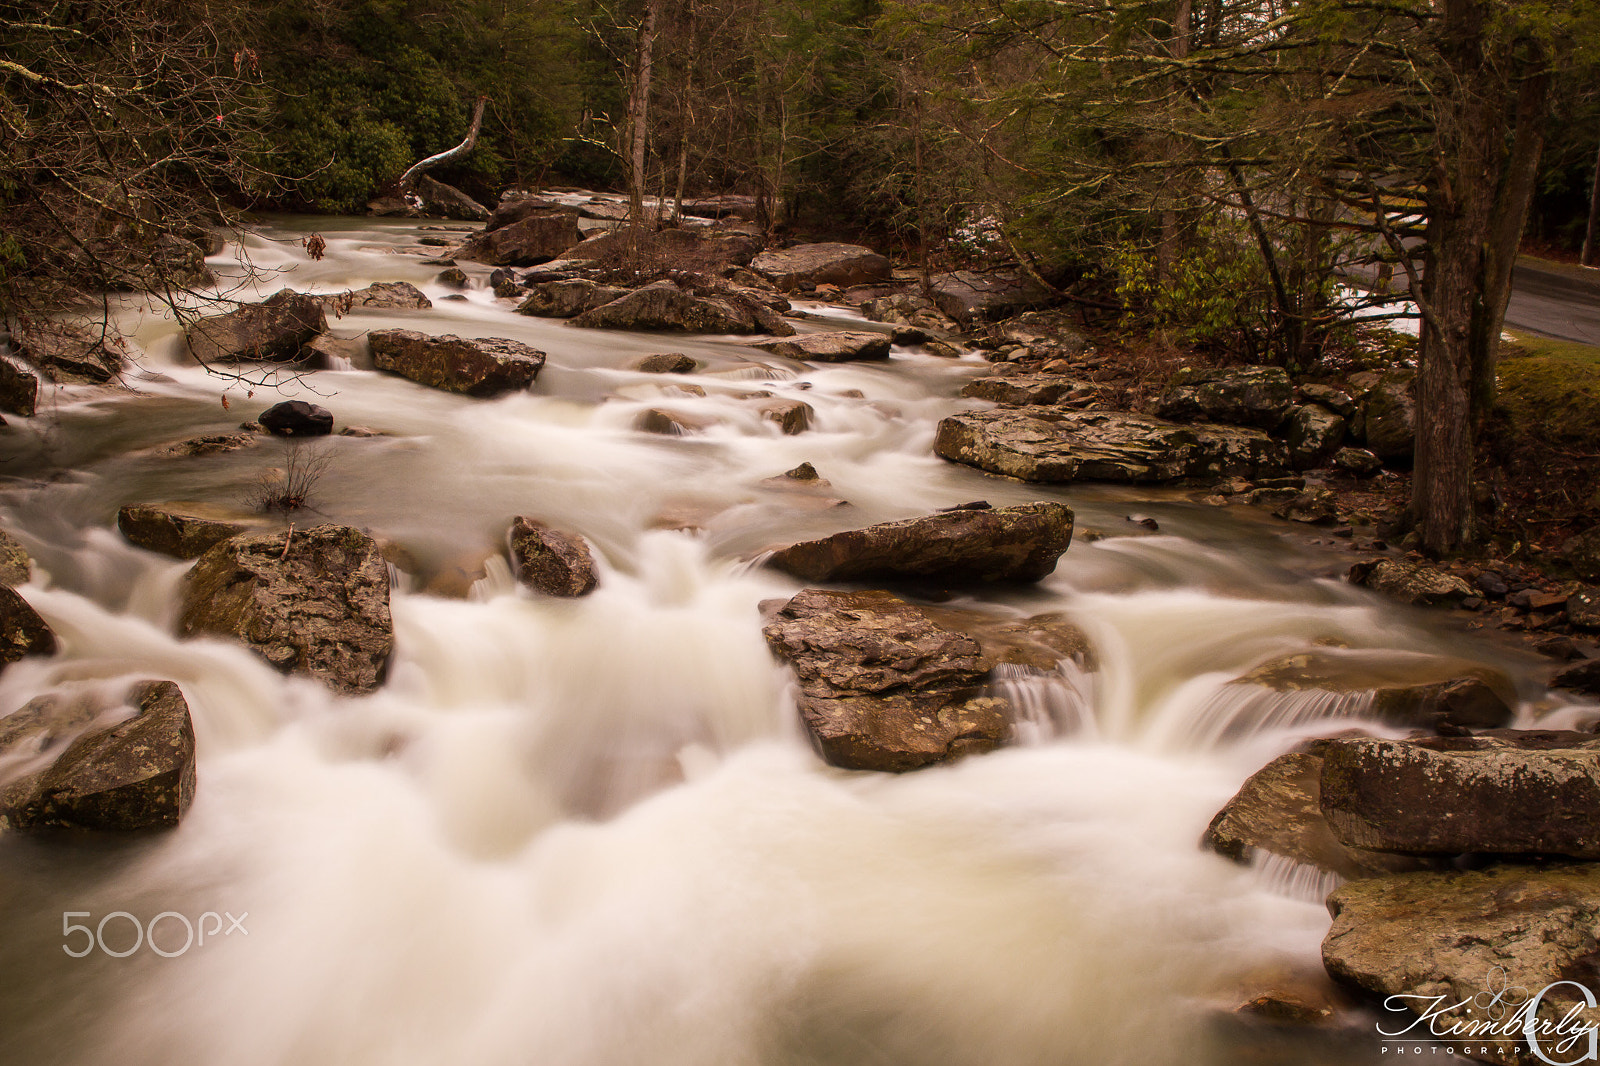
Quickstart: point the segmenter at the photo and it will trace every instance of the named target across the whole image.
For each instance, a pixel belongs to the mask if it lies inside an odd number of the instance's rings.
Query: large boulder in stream
[[[0,823],[18,831],[58,828],[121,831],[176,827],[192,802],[195,791],[195,738],[187,704],[177,685],[170,681],[143,681],[129,688],[121,710],[89,697],[72,698],[58,694],[42,696],[0,720],[0,763],[21,760],[24,772],[0,785]]]
[[[1168,420],[1210,422],[1253,426],[1271,430],[1282,422],[1292,405],[1293,386],[1282,367],[1238,367],[1199,370],[1187,368],[1178,371],[1168,389],[1157,399],[1156,414]]]
[[[961,413],[943,420],[938,427],[934,451],[943,458],[1026,481],[1050,483],[1090,480],[1144,483],[1187,479],[1212,480],[1237,476],[1254,480],[1287,474],[1287,455],[1283,445],[1257,429],[1206,424],[1178,424],[1151,417],[1103,410],[1067,411],[1039,407]]]
[[[799,543],[772,553],[766,564],[810,581],[839,581],[869,578],[906,578],[966,582],[1032,582],[1049,575],[1072,540],[1074,512],[1060,503],[1042,502],[998,509],[961,509],[837,533],[825,538]]]
[[[224,514],[206,504],[176,504],[172,505],[127,505],[119,510],[116,521],[119,530],[130,543],[142,548],[180,559],[195,559],[217,544],[251,530],[258,523]]]
[[[686,290],[670,279],[652,283],[599,307],[587,311],[569,320],[574,327],[600,329],[666,331],[719,334],[767,334],[777,336],[792,336],[795,329],[760,301],[731,290],[697,293]]]
[[[497,266],[530,266],[556,259],[580,242],[576,211],[567,208],[537,209],[528,211],[515,221],[475,234],[449,254],[453,257]]]
[[[514,520],[509,535],[512,554],[516,564],[518,578],[524,585],[552,596],[571,598],[585,596],[597,586],[597,575],[592,555],[585,541],[577,535],[555,529],[536,519],[518,515]]]
[[[992,667],[975,639],[935,623],[916,607],[886,592],[846,593],[807,589],[791,599],[762,631],[774,653],[795,669],[800,689],[797,701],[801,717],[827,763],[845,768],[901,772],[962,755],[992,750],[1009,735],[1007,701],[983,694],[983,679]]]
[[[1412,873],[1350,882],[1338,888],[1326,901],[1333,920],[1321,950],[1329,975],[1380,1000],[1400,996],[1395,1005],[1436,1012],[1436,1022],[1416,1025],[1416,1014],[1391,1010],[1380,1024],[1387,1030],[1422,1040],[1430,1030],[1455,1051],[1507,1066],[1590,1061],[1585,1030],[1600,1021],[1600,1011],[1585,1006],[1576,982],[1593,991],[1600,986],[1600,865],[1541,867],[1508,865],[1467,872]],[[1563,1052],[1559,1035],[1540,1036],[1542,1059],[1527,1045],[1522,1010],[1543,991],[1532,1019],[1538,1032],[1551,1033],[1569,1011],[1578,1010],[1564,1031],[1580,1035]]]
[[[211,634],[239,639],[280,670],[316,677],[342,693],[368,693],[382,683],[393,646],[389,573],[376,540],[356,529],[329,524],[308,529],[243,535],[218,544],[201,556],[184,580],[179,628],[184,635]]]
[[[793,246],[788,249],[765,251],[754,257],[749,264],[751,269],[768,278],[781,289],[793,290],[806,286],[830,284],[845,288],[855,285],[888,280],[891,274],[891,264],[886,258],[863,246],[838,243],[818,243]]]
[[[283,289],[261,303],[242,306],[233,312],[202,319],[188,327],[185,334],[189,353],[203,365],[226,364],[241,361],[267,361],[284,362],[300,360],[305,345],[328,328],[323,302],[317,297]]]
[[[1335,739],[1322,746],[1321,807],[1337,838],[1346,846],[1419,855],[1491,854],[1566,857],[1600,861],[1600,736],[1578,732],[1497,730],[1470,736],[1395,740],[1372,738]]]
[[[13,351],[53,381],[103,384],[116,379],[125,361],[121,336],[108,328],[81,327],[59,322],[34,321],[13,329],[11,338]]]
[[[539,283],[529,286],[527,298],[516,308],[519,314],[540,317],[571,318],[590,310],[603,306],[626,295],[629,290],[614,286],[600,284],[584,279],[567,279]]]
[[[889,359],[892,342],[889,335],[876,332],[854,331],[841,331],[803,334],[782,340],[760,343],[752,346],[781,356],[804,361],[834,363],[854,361],[876,361]]]
[[[376,282],[361,289],[332,294],[325,294],[315,297],[329,310],[341,315],[358,310],[429,309],[433,306],[431,299],[413,285],[406,282]]]
[[[32,417],[37,411],[42,383],[38,372],[18,358],[7,354],[0,354],[0,410],[25,417]]]
[[[425,386],[482,398],[526,389],[534,382],[545,361],[545,353],[520,342],[504,338],[464,338],[454,335],[431,336],[412,330],[386,330],[369,333],[369,342],[375,368],[400,375]]]
[[[57,648],[55,635],[43,618],[11,587],[0,586],[0,670],[26,656],[54,654]]]

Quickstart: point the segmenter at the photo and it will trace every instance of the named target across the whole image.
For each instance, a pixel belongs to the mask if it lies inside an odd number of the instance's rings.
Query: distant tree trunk
[[[444,163],[463,157],[472,151],[480,131],[487,97],[481,96],[477,99],[469,132],[463,141],[451,149],[429,156],[416,163],[402,174],[398,182],[398,190],[403,195],[423,172]]]
[[[1594,266],[1597,249],[1597,226],[1600,226],[1600,150],[1597,150],[1595,171],[1591,187],[1591,199],[1587,226],[1580,261],[1583,266]]]
[[[1179,213],[1169,206],[1160,213],[1160,237],[1157,252],[1156,279],[1158,284],[1164,284],[1169,278],[1180,251]],[[1192,0],[1179,0],[1173,24],[1173,33],[1170,50],[1174,58],[1185,59],[1190,54],[1192,29]],[[1178,142],[1169,139],[1168,152],[1176,152],[1180,150]]]
[[[628,99],[627,114],[629,137],[629,185],[631,244],[636,255],[639,232],[644,223],[643,200],[646,182],[646,153],[648,138],[648,104],[651,87],[654,43],[658,18],[664,0],[650,0],[637,39],[637,55],[635,76]]]

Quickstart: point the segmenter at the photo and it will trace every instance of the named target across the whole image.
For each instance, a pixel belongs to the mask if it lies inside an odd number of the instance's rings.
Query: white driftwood
[[[425,158],[412,166],[399,178],[398,189],[402,195],[408,190],[416,177],[426,170],[465,155],[473,149],[480,129],[487,97],[480,96],[477,100],[470,129],[465,139],[455,147]]]

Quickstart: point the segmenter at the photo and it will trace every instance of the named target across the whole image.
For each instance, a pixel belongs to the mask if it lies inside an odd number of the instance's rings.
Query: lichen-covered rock
[[[639,372],[658,374],[685,374],[692,373],[698,365],[693,358],[683,353],[657,353],[642,357],[632,365],[631,369]]]
[[[461,246],[450,253],[453,257],[498,266],[531,266],[556,259],[580,242],[576,211],[567,208],[541,209],[535,208],[525,213],[515,221],[473,235]]]
[[[1455,604],[1472,595],[1472,589],[1460,578],[1430,566],[1397,559],[1384,559],[1354,564],[1347,575],[1351,584],[1364,586],[1404,603],[1419,606],[1433,606]]]
[[[571,318],[625,296],[630,290],[614,286],[604,285],[585,279],[565,279],[538,283],[529,287],[527,298],[516,308],[519,314],[540,317]]]
[[[1176,374],[1171,385],[1158,400],[1156,412],[1160,417],[1175,421],[1199,421],[1254,426],[1268,430],[1278,426],[1288,413],[1293,399],[1293,388],[1283,368],[1237,366],[1207,370],[1183,369]]]
[[[116,715],[112,709],[55,695],[41,697],[0,720],[0,761],[20,760],[35,767],[0,785],[0,822],[17,831],[57,828],[120,831],[176,827],[192,802],[195,790],[195,740],[188,707],[177,685],[167,680],[136,683],[125,696],[133,715]]]
[[[1557,855],[1592,860],[1600,859],[1600,736],[1573,732],[1497,730],[1470,736],[1394,740],[1366,738],[1332,740],[1323,745],[1322,809],[1336,837],[1347,846],[1422,855],[1451,855],[1474,852],[1508,855]]]
[[[464,338],[453,335],[433,337],[412,330],[388,330],[371,332],[369,340],[375,368],[402,376],[427,386],[481,398],[527,389],[534,382],[545,361],[545,353],[517,341],[504,338]]]
[[[762,631],[774,653],[795,669],[800,689],[797,701],[802,719],[826,761],[845,768],[904,772],[954,757],[991,750],[1008,736],[1007,701],[982,695],[982,680],[992,666],[975,639],[939,626],[914,606],[886,592],[844,593],[808,589],[790,600]]]
[[[1044,408],[1024,408],[962,413],[943,420],[938,427],[934,452],[944,458],[1027,481],[1050,483],[1091,480],[1143,483],[1196,479],[1211,480],[1235,476],[1256,479],[1286,474],[1287,456],[1282,444],[1253,428],[1168,422],[1151,417],[1100,410],[1061,411]]]
[[[206,365],[244,361],[294,361],[301,358],[303,346],[328,328],[324,307],[318,297],[283,289],[261,303],[245,306],[226,314],[202,319],[185,330],[189,352],[199,362]]]
[[[842,288],[889,279],[892,264],[882,256],[863,246],[837,243],[802,244],[783,250],[764,251],[749,261],[750,268],[768,278],[781,289],[793,290],[805,285],[833,284]]]
[[[17,539],[7,532],[0,531],[0,585],[9,588],[26,584],[31,578],[32,561],[26,549]]]
[[[129,505],[121,508],[117,516],[117,528],[129,542],[139,547],[180,559],[196,558],[218,543],[251,530],[255,524],[248,521],[188,513],[192,510],[205,510],[204,505],[178,507],[173,505]]]
[[[884,333],[857,331],[841,331],[803,334],[779,341],[760,343],[753,346],[778,355],[804,361],[832,363],[855,361],[876,361],[889,359],[892,339]]]
[[[388,567],[375,540],[357,529],[330,524],[302,530],[242,535],[215,545],[199,558],[184,580],[179,628],[184,635],[211,634],[239,639],[280,670],[316,677],[340,692],[360,694],[372,691],[382,683],[393,646]]]
[[[721,334],[768,334],[776,336],[791,336],[794,328],[762,303],[731,290],[697,293],[685,290],[669,279],[647,285],[599,307],[586,311],[569,321],[578,328],[667,331]]]
[[[838,533],[828,537],[796,544],[772,553],[766,564],[810,581],[834,581],[867,578],[919,578],[954,581],[1037,581],[1051,573],[1071,542],[1074,518],[1072,510],[1058,503],[1036,503],[1006,508],[950,511]]]
[[[55,635],[48,625],[27,602],[13,588],[0,586],[0,670],[26,656],[53,654],[57,648]]]
[[[1414,447],[1415,419],[1414,376],[1408,371],[1384,375],[1372,383],[1362,402],[1359,418],[1367,448],[1382,459],[1405,462],[1411,459]]]
[[[1290,417],[1287,436],[1291,465],[1298,470],[1310,469],[1324,464],[1339,450],[1347,430],[1347,421],[1341,416],[1319,404],[1307,404],[1297,409]]]
[[[345,314],[355,310],[428,309],[433,306],[432,301],[416,287],[406,282],[378,282],[361,289],[342,293],[320,295],[316,297],[328,309],[338,314]]]
[[[509,537],[519,580],[529,587],[553,596],[572,598],[586,595],[596,587],[597,576],[591,551],[581,537],[553,529],[541,521],[523,516],[514,518]]]
[[[1351,879],[1422,868],[1418,859],[1346,847],[1334,837],[1320,807],[1322,760],[1318,754],[1295,752],[1278,757],[1246,780],[1236,795],[1215,815],[1202,840],[1205,846],[1232,860],[1247,864],[1262,852]]]
[[[1576,1061],[1588,1050],[1586,1037],[1561,1053],[1559,1036],[1542,1037],[1543,1060],[1529,1048],[1518,1011],[1532,997],[1545,990],[1533,1020],[1547,1034],[1574,1008],[1579,1008],[1567,1031],[1579,1031],[1600,1021],[1600,1012],[1586,1008],[1571,980],[1595,988],[1595,952],[1600,940],[1600,865],[1543,868],[1509,865],[1468,872],[1412,873],[1348,882],[1328,897],[1333,922],[1321,949],[1328,974],[1377,998],[1406,997],[1395,1004],[1438,1011],[1437,1023],[1417,1025],[1414,1012],[1389,1012],[1381,1024],[1385,1031],[1425,1035],[1430,1029],[1455,1050],[1507,1066]]]
[[[1091,382],[1061,374],[1034,374],[1023,376],[993,376],[975,379],[962,388],[961,395],[1008,405],[1057,405],[1076,408],[1092,406],[1102,398],[1102,389]]]

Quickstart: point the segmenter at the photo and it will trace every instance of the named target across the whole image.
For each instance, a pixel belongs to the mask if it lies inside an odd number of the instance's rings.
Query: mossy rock
[[[1546,441],[1589,450],[1600,450],[1600,348],[1557,342],[1541,342],[1536,349],[1508,345],[1498,371],[1500,400],[1521,431]]]

